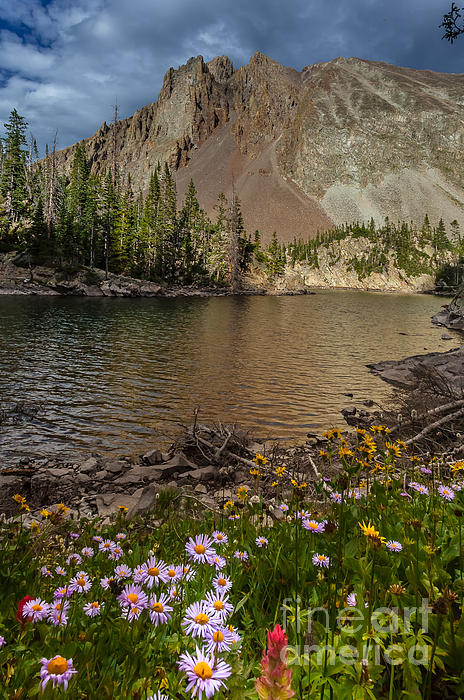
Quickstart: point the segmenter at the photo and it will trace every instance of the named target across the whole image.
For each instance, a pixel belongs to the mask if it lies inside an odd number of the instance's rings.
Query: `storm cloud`
[[[163,76],[170,66],[176,67],[200,53],[207,61],[218,55],[228,55],[236,67],[246,64],[257,49],[285,65],[300,69],[309,64],[331,60],[339,56],[353,56],[421,69],[459,73],[464,72],[464,37],[452,46],[441,38],[443,32],[439,27],[444,12],[448,11],[450,2],[429,0],[323,0],[173,0],[0,0],[0,121],[5,122],[14,107],[25,117],[41,151],[58,129],[58,147],[64,147],[94,133],[104,121],[111,121],[115,102],[119,105],[120,117],[129,116],[137,109],[155,100],[162,84]]]

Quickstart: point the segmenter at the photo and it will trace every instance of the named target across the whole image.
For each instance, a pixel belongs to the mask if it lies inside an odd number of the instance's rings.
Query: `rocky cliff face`
[[[282,237],[305,236],[336,223],[372,217],[379,222],[386,218],[422,221],[426,211],[433,222],[442,216],[446,223],[456,218],[464,227],[464,165],[462,157],[464,138],[464,76],[415,70],[353,58],[340,58],[304,68],[301,72],[285,67],[257,52],[247,65],[235,71],[228,57],[218,57],[206,64],[201,56],[167,72],[157,101],[137,111],[133,116],[116,124],[117,161],[123,179],[130,177],[134,188],[145,188],[156,162],[167,160],[176,172],[179,196],[183,196],[191,176],[197,186],[201,205],[212,214],[218,192],[230,193],[233,181],[242,205],[248,231],[258,228],[266,239],[275,229]],[[98,132],[86,141],[87,152],[96,173],[112,166],[114,126],[104,123]],[[59,152],[61,163],[70,168],[74,146]]]

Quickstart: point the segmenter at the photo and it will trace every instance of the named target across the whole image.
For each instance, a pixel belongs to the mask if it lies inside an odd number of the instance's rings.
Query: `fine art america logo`
[[[428,604],[428,598],[422,598],[420,607],[405,607],[401,611],[396,607],[380,607],[370,611],[353,606],[346,607],[338,611],[335,624],[331,624],[328,610],[323,607],[301,609],[299,600],[285,599],[282,606],[284,629],[295,628],[297,638],[304,641],[290,646],[286,649],[288,665],[306,665],[314,657],[318,665],[334,665],[338,663],[349,665],[371,662],[377,665],[384,663],[395,666],[400,665],[407,660],[414,665],[428,665],[430,647],[425,642],[421,644],[422,635],[428,632],[428,616],[432,609]],[[391,641],[395,635],[414,635],[415,642],[405,650],[405,646]],[[356,636],[363,641],[357,646],[347,642]],[[323,638],[322,642],[310,643],[317,635],[318,639]]]

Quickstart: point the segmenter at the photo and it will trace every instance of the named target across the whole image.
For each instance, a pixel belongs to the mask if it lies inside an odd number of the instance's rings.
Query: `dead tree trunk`
[[[49,186],[49,192],[47,214],[47,237],[50,238],[51,236],[51,231],[52,223],[54,216],[54,191],[55,169],[55,160],[56,146],[57,130],[54,136],[53,148],[50,159]]]

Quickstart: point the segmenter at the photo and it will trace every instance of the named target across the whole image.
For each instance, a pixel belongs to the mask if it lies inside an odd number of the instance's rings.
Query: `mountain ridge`
[[[218,192],[230,195],[233,186],[241,200],[247,230],[259,229],[267,241],[275,229],[281,238],[306,237],[346,221],[373,219],[380,223],[385,217],[421,222],[426,212],[433,222],[442,216],[447,224],[455,219],[464,227],[464,168],[461,157],[464,140],[464,75],[424,71],[353,57],[305,66],[301,71],[283,66],[259,51],[254,54],[247,65],[235,70],[228,56],[219,56],[206,63],[202,56],[193,57],[177,69],[168,69],[157,99],[116,124],[118,166],[123,185],[130,181],[135,190],[145,188],[158,161],[167,161],[175,172],[179,198],[184,196],[190,177],[194,178],[201,206],[212,216]],[[94,135],[85,140],[87,155],[96,173],[112,167],[114,126],[104,123]],[[59,164],[69,171],[76,144],[56,153]]]

